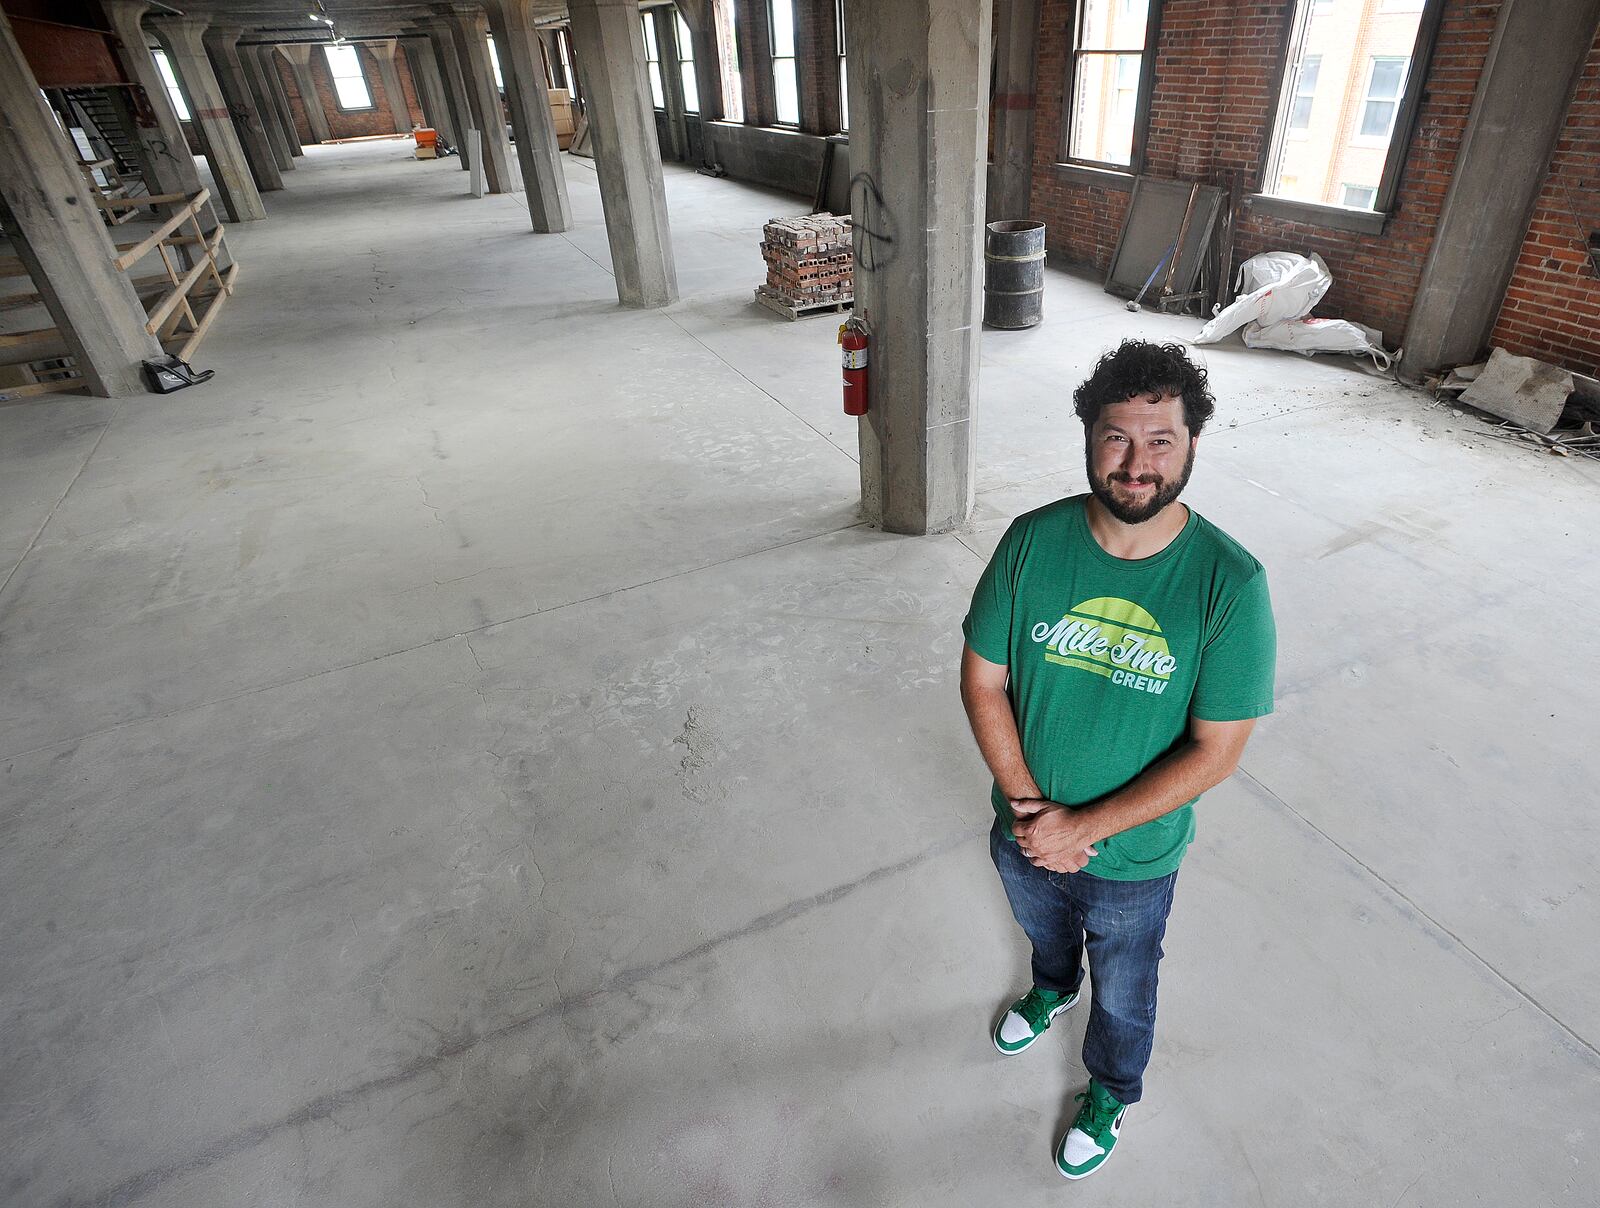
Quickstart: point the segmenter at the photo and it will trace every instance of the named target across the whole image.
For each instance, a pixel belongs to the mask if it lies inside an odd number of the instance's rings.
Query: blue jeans
[[[1035,986],[1059,992],[1077,992],[1082,982],[1085,947],[1093,974],[1091,1000],[1082,1061],[1090,1075],[1123,1104],[1136,1103],[1142,1096],[1142,1077],[1153,1047],[1157,997],[1157,971],[1177,874],[1141,881],[1110,880],[1085,873],[1061,874],[1033,866],[996,823],[991,833],[991,852],[1015,917],[1033,945],[1032,970]]]

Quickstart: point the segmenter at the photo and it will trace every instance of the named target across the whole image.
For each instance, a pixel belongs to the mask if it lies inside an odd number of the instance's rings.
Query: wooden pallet
[[[853,300],[848,299],[809,303],[793,303],[769,294],[758,288],[755,292],[755,300],[759,303],[791,320],[825,314],[840,314],[847,313],[853,309]]]

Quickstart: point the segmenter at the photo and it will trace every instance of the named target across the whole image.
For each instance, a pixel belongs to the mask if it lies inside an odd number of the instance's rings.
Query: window
[[[844,15],[843,8],[844,0],[835,0],[835,15],[839,96],[840,128],[841,132],[849,130],[849,100]]]
[[[658,109],[665,109],[664,89],[659,50],[655,33],[652,13],[646,12],[641,17],[644,39],[647,74],[653,105]]]
[[[497,50],[493,36],[488,34],[487,42],[490,64],[497,89],[504,92],[504,81]]]
[[[721,76],[724,120],[731,122],[744,122],[744,108],[743,81],[741,73],[737,23],[737,7],[733,0],[712,0],[708,6],[709,18],[712,22],[718,52],[717,59]]]
[[[570,96],[575,98],[577,94],[575,77],[571,63],[571,57],[568,40],[570,35],[567,29],[563,27],[555,30],[555,41],[565,87]]]
[[[1359,133],[1361,139],[1375,139],[1387,144],[1393,130],[1405,79],[1408,60],[1403,57],[1375,56],[1371,59]]]
[[[373,102],[356,48],[348,44],[324,46],[324,51],[340,108],[347,111],[373,108]]]
[[[692,39],[690,30],[680,13],[675,13],[679,60],[679,67],[684,99],[684,108],[687,113],[699,114],[699,104]]]
[[[1275,121],[1262,166],[1262,195],[1267,201],[1267,212],[1354,230],[1378,232],[1392,203],[1442,7],[1442,0],[1418,0],[1402,12],[1377,3],[1327,5],[1315,0],[1294,0],[1281,74]],[[1327,207],[1320,212],[1295,211],[1294,204]]]
[[[189,121],[191,117],[169,59],[164,51],[155,50],[154,57],[172,103],[180,120]]]
[[[1105,167],[1132,168],[1135,158],[1135,132],[1139,123],[1139,101],[1152,25],[1149,0],[1079,0],[1074,44],[1066,157],[1072,161]]]
[[[776,122],[783,125],[798,125],[800,120],[795,41],[794,0],[769,0],[769,20],[775,100]]]
[[[1344,206],[1359,209],[1371,209],[1376,199],[1377,190],[1375,186],[1364,186],[1344,184],[1341,202]]]
[[[1289,130],[1293,132],[1303,132],[1309,129],[1313,103],[1321,61],[1321,55],[1307,55],[1302,62],[1297,81],[1289,121]]]

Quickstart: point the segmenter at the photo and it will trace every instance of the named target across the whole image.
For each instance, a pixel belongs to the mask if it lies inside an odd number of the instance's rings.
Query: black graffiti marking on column
[[[862,219],[854,225],[858,235],[858,264],[864,271],[873,272],[892,264],[898,253],[896,246],[896,222],[874,178],[868,172],[859,172],[852,178],[850,188],[852,213],[859,212]]]

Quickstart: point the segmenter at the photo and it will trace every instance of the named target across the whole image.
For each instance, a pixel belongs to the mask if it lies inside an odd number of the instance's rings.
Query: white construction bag
[[[1288,252],[1268,252],[1250,258],[1240,266],[1236,285],[1237,299],[1207,323],[1193,339],[1194,344],[1214,343],[1248,323],[1266,326],[1307,315],[1332,285],[1332,278],[1324,262],[1315,253],[1308,257]]]
[[[1391,359],[1383,348],[1381,332],[1350,321],[1307,317],[1331,286],[1332,277],[1324,261],[1314,253],[1308,256],[1287,252],[1270,252],[1251,257],[1240,266],[1236,287],[1239,297],[1214,317],[1193,337],[1192,344],[1214,343],[1243,326],[1243,342],[1251,348],[1276,348],[1310,355],[1317,352],[1347,353],[1371,357],[1379,368],[1388,370]]]

